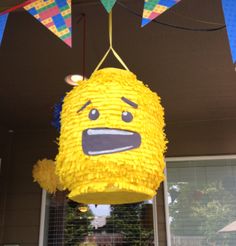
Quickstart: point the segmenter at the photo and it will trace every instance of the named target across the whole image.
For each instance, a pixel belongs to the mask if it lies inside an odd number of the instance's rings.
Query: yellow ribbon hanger
[[[113,47],[112,40],[112,10],[109,14],[109,47],[107,51],[95,69],[95,71],[94,72],[98,70],[101,66],[110,52],[112,52],[115,57],[125,69],[129,71],[128,67],[127,66],[120,56],[118,54]]]

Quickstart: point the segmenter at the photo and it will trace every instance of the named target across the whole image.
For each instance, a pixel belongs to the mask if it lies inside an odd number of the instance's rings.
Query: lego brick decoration
[[[0,15],[0,46],[3,38],[3,37],[7,21],[8,15],[9,14],[3,14],[5,15]]]
[[[24,8],[41,23],[58,37],[69,46],[71,47],[72,45],[72,36],[71,13],[71,0],[38,0],[25,6]]]
[[[182,0],[145,0],[143,14],[142,23],[142,27],[144,26],[163,13],[167,10],[172,7],[176,4]]]
[[[232,58],[233,59],[233,63],[236,63],[236,1],[234,0],[222,0],[222,2],[224,14],[225,21],[230,45]]]
[[[101,2],[105,8],[108,13],[110,13],[110,12],[112,9],[116,1],[117,0],[101,0]]]

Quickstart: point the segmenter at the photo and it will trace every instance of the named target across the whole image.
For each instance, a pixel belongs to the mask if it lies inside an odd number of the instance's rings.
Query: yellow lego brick
[[[66,10],[62,12],[61,11],[62,16],[65,16],[71,13],[71,10],[69,9],[67,10]]]
[[[52,18],[48,18],[40,22],[43,24],[46,25],[52,22],[53,22]]]
[[[168,9],[166,6],[161,5],[157,5],[154,9],[153,11],[157,13],[162,13]]]
[[[149,17],[152,12],[153,11],[148,10],[144,10],[143,17],[145,18],[149,18]]]

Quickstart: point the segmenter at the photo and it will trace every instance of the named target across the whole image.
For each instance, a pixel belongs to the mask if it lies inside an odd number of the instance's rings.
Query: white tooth
[[[88,151],[88,154],[91,155],[106,154],[108,153],[121,152],[121,151],[133,148],[133,146],[128,146],[126,147],[118,148],[110,150],[96,151]]]
[[[126,131],[121,130],[107,129],[89,129],[87,132],[88,135],[133,135],[134,133]]]

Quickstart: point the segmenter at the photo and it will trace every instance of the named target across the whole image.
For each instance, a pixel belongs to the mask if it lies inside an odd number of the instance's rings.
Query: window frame
[[[167,169],[168,162],[173,162],[190,161],[194,161],[221,160],[231,160],[236,159],[236,155],[207,155],[205,156],[196,156],[176,157],[169,157],[165,158],[166,166],[165,170],[164,171],[166,178],[164,182],[164,200],[165,214],[166,234],[167,246],[171,246],[171,235],[169,223],[169,215],[168,196],[168,174]]]

